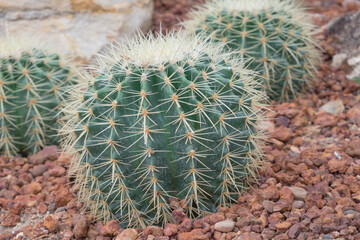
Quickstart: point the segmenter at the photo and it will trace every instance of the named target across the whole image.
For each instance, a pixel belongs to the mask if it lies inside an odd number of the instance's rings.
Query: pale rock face
[[[0,35],[5,36],[7,31],[11,36],[15,36],[19,34],[28,34],[42,37],[61,47],[66,53],[75,55],[86,61],[87,61],[95,54],[101,50],[111,41],[116,40],[121,41],[135,34],[139,30],[146,32],[150,26],[153,8],[153,1],[149,0],[35,0],[0,0]]]

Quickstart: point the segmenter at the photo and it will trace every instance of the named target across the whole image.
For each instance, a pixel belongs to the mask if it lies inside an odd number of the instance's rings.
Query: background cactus
[[[76,182],[79,186],[79,199],[99,218],[107,220],[115,218],[124,226],[136,226],[143,227],[147,224],[154,224],[172,221],[171,211],[168,200],[170,196],[186,200],[187,205],[186,212],[193,218],[237,199],[237,195],[256,174],[258,168],[261,164],[261,154],[260,141],[263,135],[257,126],[263,118],[263,108],[264,94],[255,89],[259,84],[254,80],[254,73],[243,68],[243,64],[221,51],[222,46],[203,43],[196,38],[186,37],[182,32],[166,36],[138,38],[125,45],[114,47],[110,53],[98,59],[98,64],[93,68],[98,71],[97,77],[87,76],[90,83],[87,90],[73,95],[74,100],[63,110],[66,114],[62,132],[65,136],[63,145],[68,152],[76,155],[70,170],[76,174]]]
[[[183,25],[191,32],[195,32],[206,38],[224,42],[228,51],[233,51],[253,60],[249,65],[250,69],[257,71],[263,76],[263,86],[267,91],[268,95],[273,99],[284,101],[291,99],[299,93],[305,85],[309,85],[315,77],[316,70],[316,66],[318,62],[318,52],[315,47],[314,28],[311,22],[310,17],[296,1],[290,0],[213,0],[207,2],[191,13],[188,20]]]
[[[24,154],[37,152],[42,147],[46,144],[53,144],[57,142],[57,116],[59,108],[66,97],[67,86],[75,82],[75,78],[67,61],[56,53],[44,50],[41,46],[40,42],[28,40],[30,38],[16,39],[10,37],[5,39],[0,39],[0,147],[1,153],[11,156],[20,153]]]

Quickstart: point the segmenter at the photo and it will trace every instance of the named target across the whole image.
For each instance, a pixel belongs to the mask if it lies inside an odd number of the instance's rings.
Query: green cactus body
[[[0,130],[1,137],[0,142],[0,149],[2,153],[11,156],[21,153],[25,154],[38,152],[45,144],[53,144],[57,143],[57,117],[62,103],[66,97],[66,86],[76,82],[68,66],[63,66],[62,62],[57,54],[48,54],[44,51],[36,48],[27,48],[28,50],[18,52],[14,51],[12,55],[7,55],[1,54],[0,61]]]
[[[183,24],[191,32],[195,32],[203,37],[226,43],[226,50],[240,54],[247,58],[254,59],[249,65],[249,68],[259,72],[263,77],[263,87],[267,90],[268,96],[272,99],[283,101],[289,100],[296,96],[305,86],[310,84],[315,77],[316,73],[316,67],[318,60],[318,52],[315,47],[314,32],[314,28],[310,22],[309,17],[301,7],[292,0],[219,0],[214,0],[206,3],[197,11],[192,12],[190,16],[190,20]]]
[[[257,123],[263,119],[260,100],[264,102],[264,95],[256,90],[257,83],[253,79],[253,72],[245,69],[238,61],[229,58],[228,54],[222,53],[218,45],[209,45],[190,38],[178,33],[164,37],[141,39],[134,40],[127,45],[117,47],[111,55],[99,60],[100,64],[94,67],[99,71],[98,77],[90,80],[91,84],[81,96],[74,95],[75,100],[82,99],[66,106],[67,118],[63,133],[67,136],[64,140],[65,149],[78,156],[72,165],[71,170],[76,173],[76,182],[80,185],[79,198],[97,217],[107,220],[115,218],[124,226],[138,226],[143,227],[147,224],[161,224],[172,220],[169,197],[175,197],[186,200],[187,204],[186,210],[190,217],[199,216],[208,211],[213,211],[237,198],[237,194],[242,190],[255,174],[260,164],[261,150],[259,146],[262,133],[257,128]]]

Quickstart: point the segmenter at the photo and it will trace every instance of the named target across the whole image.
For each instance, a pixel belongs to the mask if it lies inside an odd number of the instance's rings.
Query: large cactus
[[[188,20],[183,24],[191,33],[195,32],[206,38],[208,38],[226,43],[226,50],[235,52],[253,60],[249,65],[250,69],[257,71],[263,76],[263,86],[267,91],[268,95],[273,99],[283,101],[291,99],[299,93],[305,86],[310,84],[315,79],[316,67],[318,60],[318,52],[315,47],[314,28],[311,22],[310,17],[296,1],[292,0],[210,0],[191,13]]]
[[[75,82],[75,78],[66,60],[60,57],[57,53],[44,50],[40,41],[32,41],[27,38],[20,39],[8,37],[0,40],[0,152],[9,156],[20,154],[35,153],[46,144],[53,144],[57,142],[57,119],[59,108],[66,97],[67,86]]]
[[[244,69],[242,63],[221,52],[221,46],[204,43],[195,38],[187,37],[182,32],[165,36],[138,38],[125,45],[114,47],[112,52],[100,58],[94,68],[98,71],[96,79],[89,75],[89,86],[85,92],[73,95],[74,101],[65,108],[64,148],[76,156],[70,170],[76,174],[76,182],[79,186],[79,199],[99,218],[107,220],[115,218],[124,226],[138,226],[143,227],[147,224],[154,224],[172,221],[168,199],[171,196],[186,200],[187,204],[186,210],[191,217],[198,216],[207,211],[212,211],[232,201],[254,177],[261,162],[261,149],[259,145],[262,134],[257,127],[262,118],[264,95],[256,89],[258,84],[254,79],[252,71]]]

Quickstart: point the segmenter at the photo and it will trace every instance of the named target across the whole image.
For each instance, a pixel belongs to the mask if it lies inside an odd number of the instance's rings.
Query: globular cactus
[[[85,92],[73,93],[74,101],[65,107],[65,124],[61,133],[65,136],[63,144],[68,153],[75,155],[70,171],[74,173],[79,187],[79,199],[99,219],[117,219],[123,227],[128,226],[143,227],[147,224],[161,224],[172,221],[171,209],[169,205],[169,197],[176,197],[187,203],[186,211],[190,217],[199,216],[208,211],[213,211],[237,198],[237,194],[247,186],[255,176],[260,165],[262,152],[260,146],[263,135],[257,126],[263,119],[264,102],[266,98],[263,93],[256,90],[258,84],[254,79],[254,72],[244,69],[242,63],[221,51],[221,45],[205,43],[196,38],[191,38],[180,32],[156,37],[152,35],[136,38],[126,45],[120,45],[98,60],[96,77],[88,76],[89,86]]]
[[[32,41],[28,38],[15,38],[9,37],[0,40],[0,152],[9,156],[20,154],[36,153],[40,148],[47,144],[53,144],[57,142],[57,117],[62,103],[66,97],[67,86],[71,85],[76,80],[66,59],[62,58],[56,53],[52,51],[46,51],[41,46],[41,41],[36,40]]]
[[[318,61],[318,52],[316,48],[314,33],[314,27],[311,23],[310,17],[296,1],[292,0],[212,0],[207,2],[191,13],[188,21],[184,22],[184,26],[192,33],[195,32],[206,38],[226,43],[226,50],[239,54],[246,58],[253,59],[249,66],[249,68],[259,72],[262,76],[263,81],[263,85],[271,99],[283,101],[287,101],[295,97],[306,86],[311,84],[315,78]]]

